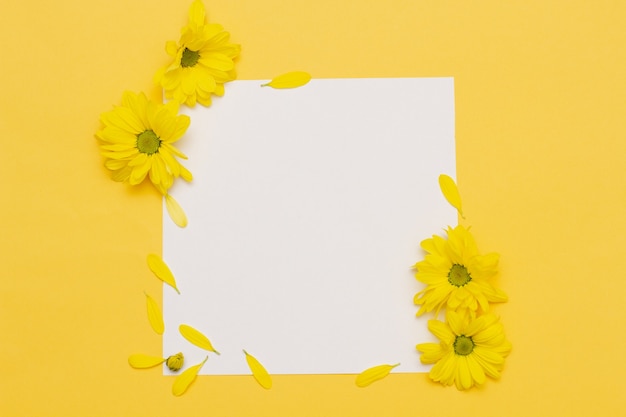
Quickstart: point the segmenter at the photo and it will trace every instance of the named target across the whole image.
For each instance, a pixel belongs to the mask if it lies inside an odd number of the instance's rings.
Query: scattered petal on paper
[[[173,288],[180,294],[180,292],[177,287],[175,279],[172,273],[169,268],[161,258],[161,257],[155,254],[150,254],[147,258],[147,262],[150,269],[155,275],[158,278]]]
[[[272,388],[272,381],[271,377],[267,371],[259,361],[253,356],[244,350],[243,349],[246,359],[247,363],[253,375],[256,380],[263,388],[268,389]]]
[[[162,313],[160,308],[154,299],[145,292],[146,299],[148,319],[151,326],[156,333],[160,335],[164,334],[164,323]]]
[[[204,361],[197,365],[192,366],[180,374],[176,379],[172,387],[172,393],[176,396],[180,396],[186,392],[189,387],[195,380],[199,371],[207,360],[208,356],[203,360]]]
[[[447,201],[456,209],[461,217],[465,218],[462,211],[462,207],[461,198],[457,186],[455,182],[452,178],[442,173],[439,177],[439,184],[442,192]]]
[[[269,86],[276,89],[284,89],[295,88],[300,87],[306,84],[311,80],[311,76],[309,73],[301,71],[294,71],[276,77],[269,82],[261,86]]]
[[[375,366],[366,370],[359,374],[356,378],[356,385],[359,387],[366,387],[374,382],[384,378],[396,367],[401,364],[398,364],[392,365],[381,365]]]
[[[160,365],[167,360],[161,357],[139,354],[131,354],[128,359],[129,365],[134,368],[140,369],[151,368]]]
[[[167,194],[163,197],[165,198],[166,209],[170,217],[175,224],[181,228],[185,228],[188,224],[188,220],[186,215],[184,211],[177,201],[171,196],[171,195]]]
[[[199,347],[208,351],[213,352],[219,355],[220,354],[212,345],[209,339],[203,334],[201,332],[190,326],[182,323],[179,327],[180,334],[191,343]]]

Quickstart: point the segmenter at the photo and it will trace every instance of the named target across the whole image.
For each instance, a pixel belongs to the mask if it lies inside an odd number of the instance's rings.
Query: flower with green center
[[[167,99],[174,100],[192,107],[198,102],[205,106],[210,106],[212,93],[218,96],[224,95],[224,83],[234,80],[236,77],[234,59],[240,54],[240,46],[229,42],[230,34],[224,31],[222,25],[206,23],[205,8],[200,0],[195,0],[190,8],[188,25],[184,27],[178,44],[173,41],[166,42],[166,52],[174,59],[170,64],[160,69],[155,76],[155,82],[163,88]]]
[[[494,253],[485,255],[480,255],[473,237],[469,230],[460,225],[454,228],[448,227],[447,232],[448,240],[438,236],[434,236],[421,242],[421,246],[427,253],[425,259],[415,264],[415,279],[427,285],[424,289],[415,295],[414,301],[420,308],[417,315],[434,310],[438,314],[439,310],[444,307],[450,310],[468,313],[474,318],[478,312],[488,312],[490,302],[503,302],[507,300],[506,294],[492,285],[491,281],[497,273],[499,255]]]
[[[482,385],[488,376],[495,379],[499,378],[506,358],[511,350],[511,344],[505,338],[503,326],[499,321],[498,317],[491,313],[486,314],[472,320],[469,316],[449,311],[446,316],[446,323],[434,319],[428,322],[428,328],[441,342],[417,344],[416,349],[421,352],[420,361],[425,364],[434,364],[429,373],[430,378],[445,385],[455,385],[460,390],[468,389],[475,385]]]
[[[124,92],[121,106],[116,107],[111,111],[102,114],[100,119],[104,127],[96,133],[96,138],[101,141],[101,154],[106,158],[105,167],[112,171],[112,177],[115,181],[126,182],[135,185],[142,183],[147,176],[158,190],[165,195],[176,177],[181,177],[189,182],[192,178],[191,173],[178,162],[177,157],[186,159],[185,155],[172,145],[181,138],[190,124],[190,118],[185,115],[178,115],[179,104],[172,102],[164,104],[149,101],[143,92],[139,94]]]

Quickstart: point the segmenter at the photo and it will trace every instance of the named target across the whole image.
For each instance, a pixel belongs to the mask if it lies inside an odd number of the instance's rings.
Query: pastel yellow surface
[[[155,100],[161,94],[152,84],[153,73],[168,61],[163,44],[177,38],[191,2],[186,0],[60,0],[53,2],[7,0],[0,14],[0,42],[2,47],[0,117],[2,204],[0,314],[0,416],[17,416],[312,416],[519,416],[620,415],[626,407],[624,345],[626,270],[626,171],[624,167],[626,145],[626,2],[574,0],[448,1],[405,0],[317,1],[251,0],[206,2],[210,19],[223,25],[243,48],[238,67],[239,78],[265,80],[298,67],[317,77],[451,77],[455,78],[458,181],[466,217],[483,252],[501,252],[501,286],[511,301],[497,308],[513,346],[500,382],[489,382],[483,389],[461,392],[429,382],[425,374],[394,374],[363,390],[354,385],[354,376],[274,376],[270,392],[249,383],[249,377],[200,377],[181,399],[171,395],[172,377],[161,376],[159,369],[137,371],[126,362],[132,352],[160,352],[161,340],[146,323],[142,291],[160,295],[161,284],[145,266],[146,253],[161,253],[162,199],[151,187],[129,188],[109,180],[94,139],[99,114],[120,102],[123,90],[144,91]],[[416,262],[419,240],[427,236],[416,236]]]

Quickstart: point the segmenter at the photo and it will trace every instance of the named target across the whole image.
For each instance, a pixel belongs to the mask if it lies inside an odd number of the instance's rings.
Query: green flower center
[[[188,67],[192,67],[196,65],[200,57],[200,54],[196,51],[191,50],[187,48],[185,48],[182,55],[181,62],[181,66],[184,68]]]
[[[157,152],[160,146],[161,141],[157,135],[151,130],[146,130],[138,135],[137,136],[137,149],[141,152],[146,154],[151,155]]]
[[[473,350],[475,345],[471,337],[469,337],[462,335],[456,336],[456,338],[453,345],[455,354],[463,356],[469,355]]]
[[[457,287],[461,287],[465,285],[470,282],[472,278],[465,266],[458,264],[454,264],[451,268],[448,274],[448,282],[452,285]]]

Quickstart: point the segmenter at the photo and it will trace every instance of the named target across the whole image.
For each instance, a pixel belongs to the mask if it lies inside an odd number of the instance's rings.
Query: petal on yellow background
[[[389,365],[387,364],[375,366],[367,369],[358,375],[355,382],[358,387],[366,387],[374,382],[384,378],[396,367],[400,365],[400,363],[393,365]]]
[[[128,359],[129,365],[134,368],[141,369],[149,368],[157,366],[163,363],[166,359],[161,357],[153,356],[142,354],[131,354]]]
[[[199,371],[207,360],[208,356],[199,364],[193,366],[182,372],[176,379],[172,387],[172,393],[176,396],[180,396],[186,392],[189,387],[195,380]]]
[[[255,379],[263,388],[268,389],[272,388],[272,381],[271,377],[267,371],[261,363],[253,356],[244,350],[243,349],[246,359],[247,363]]]
[[[311,76],[309,73],[301,71],[295,71],[283,74],[276,77],[269,82],[261,86],[269,86],[276,89],[282,89],[295,88],[300,87],[306,84],[311,80]]]
[[[161,309],[153,298],[145,292],[146,299],[148,319],[151,326],[156,333],[160,335],[164,334],[164,323]]]
[[[200,26],[205,23],[205,19],[206,13],[203,3],[199,0],[195,0],[192,4],[189,11],[189,22],[196,26]]]

